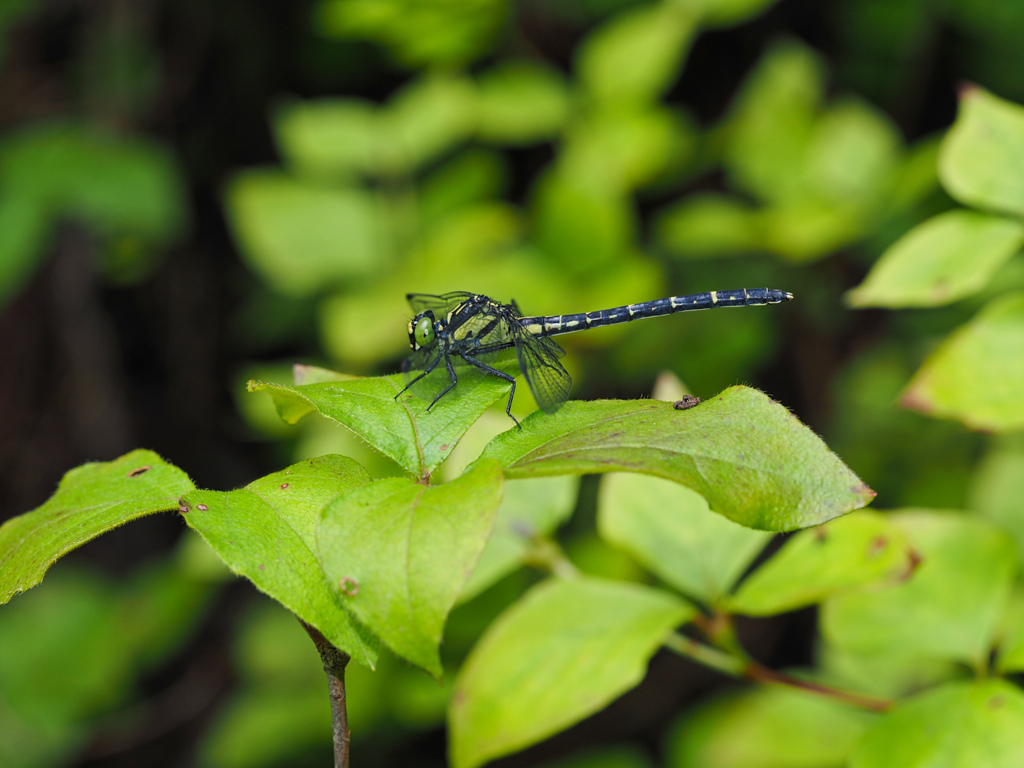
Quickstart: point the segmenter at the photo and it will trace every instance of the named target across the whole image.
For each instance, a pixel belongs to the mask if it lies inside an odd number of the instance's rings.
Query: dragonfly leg
[[[394,399],[396,400],[403,394],[413,385],[433,371],[441,359],[442,356],[440,352],[429,365],[418,375],[409,381],[404,388],[395,395]]]
[[[515,393],[516,383],[515,377],[487,365],[468,355],[464,355],[463,359],[468,363],[488,374],[493,375],[510,382],[512,386],[510,392],[506,408],[506,413],[516,423],[517,428],[521,430],[521,426],[517,419],[511,413],[511,407]]]
[[[428,412],[440,399],[454,388],[457,382],[457,378],[450,359],[447,353],[445,353],[444,358],[446,366],[450,379],[450,384],[441,392],[436,396],[426,410]]]

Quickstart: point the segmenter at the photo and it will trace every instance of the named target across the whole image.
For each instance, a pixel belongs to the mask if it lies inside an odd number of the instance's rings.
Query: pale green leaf
[[[120,525],[152,513],[177,509],[180,497],[194,488],[188,476],[150,451],[136,450],[111,462],[86,464],[67,472],[53,496],[37,509],[9,520],[0,527],[0,604],[7,602],[12,596],[39,583],[52,563],[75,548]]]
[[[810,49],[793,42],[785,42],[776,45],[766,54],[744,86],[733,108],[726,127],[724,157],[730,173],[737,185],[757,195],[764,200],[779,200],[791,196],[804,183],[799,170],[803,168],[807,149],[817,120],[824,89],[824,66]]]
[[[319,292],[344,279],[367,274],[380,269],[385,262],[383,224],[375,201],[369,193],[356,188],[332,187],[303,182],[273,169],[244,172],[233,179],[228,189],[226,205],[232,227],[243,256],[277,290],[293,296],[304,296]]]
[[[578,187],[599,189],[611,193],[628,191],[651,183],[689,161],[696,151],[696,132],[681,114],[660,106],[649,106],[641,109],[627,110],[615,108],[603,109],[571,125],[561,149],[558,172]]]
[[[570,106],[568,90],[565,81],[557,72],[530,61],[505,61],[482,73],[477,79],[477,94],[479,114],[478,136],[485,141],[514,144],[527,144],[553,138],[559,133],[568,118]]]
[[[997,525],[1012,536],[1017,545],[1019,559],[1024,562],[1024,468],[1024,449],[1008,447],[993,447],[976,467],[972,476],[968,494],[968,507]]]
[[[822,695],[786,687],[761,687],[754,690],[725,696],[683,717],[676,727],[669,746],[667,768],[823,768],[843,765],[859,737],[874,720],[870,714]]]
[[[474,768],[491,759],[519,750],[558,732],[592,714],[641,681],[648,661],[672,629],[694,615],[695,609],[666,592],[639,585],[592,579],[571,581],[549,580],[536,587],[494,622],[472,652],[457,678],[449,712],[450,758],[454,768]]]
[[[440,678],[442,674],[439,651],[445,620],[477,562],[491,532],[502,495],[503,478],[495,462],[483,462],[457,480],[431,487],[402,477],[380,480],[339,498],[325,508],[317,535],[320,560],[336,595],[346,609],[396,653]]]
[[[854,307],[878,306],[889,307],[935,306],[951,303],[979,292],[986,287],[995,273],[1024,243],[1024,224],[1007,218],[958,209],[936,216],[917,226],[889,248],[876,263],[862,284],[847,294],[847,300]]]
[[[738,198],[717,194],[701,194],[686,197],[661,212],[656,223],[655,236],[661,245],[677,255],[690,257],[730,255],[757,251],[766,249],[761,212]]]
[[[287,162],[302,174],[319,177],[346,176],[359,173],[370,174],[378,170],[381,149],[380,122],[375,104],[355,99],[323,99],[323,100],[287,103],[277,109],[273,116],[273,125],[278,145]]]
[[[505,485],[504,497],[496,518],[493,532],[470,579],[459,596],[460,603],[469,600],[522,564],[530,549],[532,537],[549,537],[573,512],[577,499],[578,479],[570,476],[507,481]],[[503,413],[499,418],[506,419]]]
[[[823,604],[821,616],[822,633],[831,645],[863,654],[915,653],[930,658],[960,660],[977,666],[987,659],[1017,568],[1013,543],[1005,534],[984,521],[953,512],[912,511],[888,518],[902,529],[921,561],[910,578],[886,588],[859,591],[831,598]]]
[[[706,498],[712,510],[748,527],[779,531],[814,525],[866,505],[875,495],[824,443],[786,409],[759,391],[738,385],[688,410],[675,410],[672,404],[653,401],[613,401],[569,402],[553,415],[536,414],[523,421],[523,429],[498,435],[482,455],[500,461],[508,478],[629,471],[658,476],[683,484]]]
[[[1024,107],[1001,99],[980,88],[970,87],[964,90],[957,119],[942,145],[939,162],[940,179],[948,192],[961,202],[988,210],[1024,215]]]
[[[853,768],[968,768],[1016,768],[1024,763],[1024,741],[1020,738],[1024,727],[1024,693],[1016,686],[998,678],[978,681],[949,683],[917,695],[886,715],[865,734],[855,749],[849,765]]]
[[[914,376],[901,397],[901,405],[932,416],[959,420],[971,428],[1002,432],[1024,429],[1024,292],[1011,292],[991,301],[976,317],[949,336],[928,358]]]
[[[760,616],[776,614],[819,602],[830,597],[873,584],[891,582],[910,577],[913,571],[913,553],[902,531],[880,514],[865,511],[851,514],[812,530],[802,531],[787,541],[783,547],[743,582],[735,595],[727,600],[724,608],[731,612]]]
[[[628,473],[614,473],[602,479],[598,500],[598,529],[602,538],[624,549],[655,574],[690,597],[712,605],[719,601],[771,538],[770,534],[745,528],[721,516],[712,513],[703,497],[688,488],[660,478]]]
[[[393,173],[404,174],[410,173],[470,138],[476,132],[479,119],[477,95],[472,83],[464,77],[433,75],[418,79],[397,94],[382,113],[383,147],[389,151],[387,168]]]
[[[429,410],[432,395],[426,396],[416,387],[396,399],[404,386],[404,377],[400,375],[321,382],[291,386],[250,381],[249,391],[265,391],[272,397],[280,415],[286,422],[293,423],[314,411],[349,428],[377,450],[393,459],[409,472],[421,477],[427,476],[444,461],[472,423],[497,399],[509,391],[510,385],[501,379],[466,366],[459,369],[457,386]],[[446,384],[448,380],[444,372],[439,371]]]
[[[232,571],[249,579],[258,589],[279,602],[307,623],[317,628],[335,646],[362,664],[372,667],[377,656],[374,640],[349,617],[333,594],[316,557],[315,535],[321,509],[332,499],[370,481],[367,472],[352,460],[342,456],[324,456],[298,463],[286,469],[259,479],[242,489],[228,492],[194,491],[183,498],[183,516],[188,525],[200,533]]]
[[[658,100],[677,78],[696,28],[696,16],[686,9],[669,3],[647,5],[618,15],[584,41],[579,50],[576,68],[581,82],[591,98],[618,108]]]
[[[597,266],[607,266],[620,259],[631,243],[636,226],[635,212],[622,189],[589,183],[557,170],[540,181],[532,202],[535,239],[544,253],[565,267],[578,271],[590,272]],[[583,253],[588,254],[585,261],[578,257]]]

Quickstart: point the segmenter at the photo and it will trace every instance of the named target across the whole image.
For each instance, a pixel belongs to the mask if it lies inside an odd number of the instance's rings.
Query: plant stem
[[[730,676],[768,684],[783,685],[827,696],[869,710],[881,712],[886,711],[894,705],[891,701],[852,693],[809,681],[804,680],[767,668],[755,661],[739,657],[678,634],[673,634],[665,642],[666,647],[697,662]]]
[[[350,659],[349,655],[334,646],[315,628],[299,619],[300,622],[315,644],[323,662],[323,667],[328,678],[332,715],[332,725],[334,748],[334,768],[349,768],[350,732],[348,728],[344,674],[345,668]]]

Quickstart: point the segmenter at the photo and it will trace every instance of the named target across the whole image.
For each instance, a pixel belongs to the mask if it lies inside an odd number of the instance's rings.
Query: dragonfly
[[[460,291],[438,295],[411,293],[406,297],[415,315],[408,325],[411,354],[403,363],[403,372],[411,376],[395,399],[443,364],[448,376],[448,385],[434,397],[427,412],[456,386],[458,379],[453,362],[457,360],[512,384],[505,411],[521,430],[520,422],[510,413],[516,387],[515,377],[491,365],[499,353],[514,349],[518,365],[539,407],[546,413],[554,413],[567,399],[573,381],[559,360],[565,352],[551,337],[595,328],[681,312],[726,307],[754,306],[783,303],[792,300],[792,293],[774,289],[758,288],[714,291],[667,298],[585,313],[549,316],[523,316],[515,301],[505,304],[481,294]]]

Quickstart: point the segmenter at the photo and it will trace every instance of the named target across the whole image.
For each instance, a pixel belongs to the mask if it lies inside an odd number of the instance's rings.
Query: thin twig
[[[349,768],[350,732],[348,728],[344,674],[345,668],[350,659],[349,655],[335,647],[324,637],[320,631],[300,619],[300,622],[315,644],[323,662],[323,667],[328,677],[332,714],[332,727],[334,746],[334,768]]]
[[[665,642],[666,647],[701,664],[733,677],[769,684],[782,685],[800,689],[837,699],[862,708],[881,712],[889,709],[894,705],[891,701],[861,695],[833,688],[769,669],[755,661],[741,658],[698,641],[678,634],[673,634]]]

